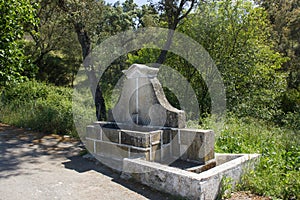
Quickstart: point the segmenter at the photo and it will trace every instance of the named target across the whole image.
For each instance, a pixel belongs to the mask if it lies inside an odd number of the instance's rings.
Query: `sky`
[[[147,0],[134,0],[135,3],[139,6],[143,5],[148,3]],[[118,1],[116,0],[105,0],[105,2],[109,3],[113,3],[112,4]],[[125,1],[126,0],[120,0],[121,3]]]

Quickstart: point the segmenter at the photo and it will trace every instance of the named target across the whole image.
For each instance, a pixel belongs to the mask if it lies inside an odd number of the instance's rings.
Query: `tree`
[[[158,3],[158,10],[163,12],[162,18],[166,18],[165,19],[167,23],[167,26],[170,31],[168,32],[167,41],[165,42],[164,49],[162,49],[160,54],[156,62],[157,63],[159,64],[163,64],[166,58],[169,47],[170,48],[172,41],[174,33],[179,23],[186,17],[187,17],[194,7],[195,3],[196,5],[196,0],[179,0],[181,1],[175,0],[163,0]],[[185,11],[186,6],[187,10]]]
[[[151,10],[144,6],[142,10],[135,4],[133,0],[127,0],[121,4],[118,2],[111,6],[106,6],[102,13],[103,14],[101,20],[99,20],[97,31],[98,36],[97,45],[109,37],[118,33],[129,30],[135,30],[144,24],[143,18],[148,15],[144,12],[151,13]],[[121,55],[118,59],[114,60],[112,64],[108,67],[102,76],[100,80],[100,85],[103,91],[104,97],[106,101],[107,110],[108,109],[112,108],[113,104],[111,104],[112,96],[112,92],[114,87],[122,76],[122,71],[128,67],[128,63],[126,63],[127,55]],[[148,19],[148,23],[151,22],[149,18]]]
[[[73,26],[82,50],[82,57],[84,61],[84,67],[91,86],[91,91],[95,100],[96,112],[98,120],[104,120],[106,117],[106,106],[103,91],[103,86],[107,86],[107,83],[103,84],[100,79],[100,84],[96,84],[94,88],[95,83],[99,81],[96,78],[94,66],[90,63],[88,55],[92,52],[92,46],[100,43],[106,38],[119,32],[135,28],[136,24],[135,20],[137,17],[137,5],[131,0],[127,0],[121,6],[118,2],[114,6],[106,5],[102,1],[88,0],[82,1],[58,0],[58,7],[67,15],[67,19]],[[114,68],[117,71],[111,70],[114,73],[119,72],[124,66],[125,58],[120,58],[112,64],[112,66],[121,65]]]
[[[273,32],[272,36],[276,42],[275,49],[287,56],[291,59],[283,65],[283,69],[290,72],[289,81],[289,88],[297,88],[300,84],[300,58],[299,60],[300,54],[300,0],[273,0],[269,1],[259,0],[257,2],[263,7],[265,8],[269,15],[269,18],[273,27]]]
[[[283,57],[277,52],[272,49],[272,41],[269,36],[271,31],[266,12],[262,8],[256,7],[249,1],[238,0],[234,2],[230,0],[223,0],[221,1],[206,1],[199,4],[195,13],[191,13],[177,28],[177,30],[186,34],[191,37],[204,47],[209,53],[222,75],[226,88],[227,106],[229,110],[241,115],[252,116],[267,119],[273,119],[272,117],[280,116],[280,98],[286,89],[286,73],[279,70],[287,59]],[[165,61],[166,65],[171,66],[181,73],[188,81],[192,86],[197,96],[200,110],[202,116],[210,112],[210,98],[208,89],[200,74],[185,60],[173,54],[169,53]],[[159,55],[158,51],[154,49],[142,49],[135,55],[129,55],[129,62],[139,61],[145,63],[153,63],[153,59]],[[186,53],[188,56],[193,49],[186,48]]]
[[[102,7],[104,6],[103,2],[100,2],[92,0],[80,1],[58,0],[58,5],[61,10],[67,15],[67,19],[73,26],[82,50],[82,60],[88,59],[88,55],[91,53],[92,47],[92,40],[90,32],[94,32],[90,30],[97,26],[98,21],[93,20],[91,19],[95,19],[94,16],[101,16]],[[95,72],[94,66],[87,60],[84,65],[84,66],[88,79],[90,83],[90,87],[95,103],[96,111],[96,115],[98,120],[106,120],[106,109],[105,102],[103,96],[102,91],[98,83],[98,81]]]
[[[21,81],[25,79],[34,75],[35,71],[35,67],[31,63],[31,62],[24,54],[24,49],[23,51],[24,43],[22,41],[24,34],[24,29],[28,26],[33,26],[37,25],[38,20],[36,17],[36,12],[35,12],[37,5],[35,4],[32,5],[29,0],[1,0],[0,5],[1,14],[0,23],[0,27],[1,31],[0,36],[0,78],[0,86],[6,86],[12,83]]]
[[[79,67],[82,62],[82,58],[80,55],[80,44],[72,41],[76,40],[76,35],[71,24],[66,20],[67,16],[62,10],[58,8],[56,1],[43,0],[36,2],[40,5],[37,10],[39,21],[38,25],[30,28],[34,30],[29,32],[26,36],[27,38],[25,53],[30,56],[34,64],[39,68],[35,79],[52,83],[56,85],[73,85],[74,76]]]
[[[279,109],[280,107],[280,98],[285,91],[286,83],[286,73],[279,70],[286,59],[277,52],[272,49],[273,43],[269,36],[271,31],[269,22],[266,12],[261,8],[255,7],[251,1],[246,1],[238,0],[234,2],[228,0],[218,1],[219,2],[212,1],[200,4],[198,10],[189,23],[191,26],[185,26],[187,33],[205,47],[206,50],[210,53],[223,77],[226,88],[227,96],[227,104],[230,110],[243,115],[249,115],[261,118],[270,119],[281,114]]]
[[[140,27],[151,27],[158,26],[159,24],[159,16],[158,12],[153,4],[149,4],[151,5],[143,5],[141,9],[138,10],[137,14],[138,22],[137,26]]]
[[[288,86],[288,90],[284,95],[282,99],[282,107],[285,112],[299,112],[300,106],[300,101],[299,103],[300,95],[300,0],[257,0],[256,2],[265,9],[268,13],[268,17],[272,25],[272,33],[271,35],[275,42],[274,49],[290,59],[282,65],[281,69],[289,74],[287,78]]]

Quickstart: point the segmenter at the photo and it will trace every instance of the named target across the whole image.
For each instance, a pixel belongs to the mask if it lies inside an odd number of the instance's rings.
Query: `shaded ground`
[[[119,174],[113,172],[106,167],[92,162],[82,158],[82,156],[78,155],[81,150],[79,142],[63,138],[56,135],[45,135],[12,127],[0,123],[0,200],[37,199],[82,199],[80,200],[89,199],[172,199],[169,195],[158,192],[136,183],[125,181],[119,178]]]
[[[55,135],[46,135],[14,127],[0,123],[0,200],[37,199],[58,199],[69,200],[102,199],[153,199],[157,200],[164,199],[175,199],[171,196],[154,190],[146,186],[136,183],[120,179],[119,174],[102,165],[97,165],[93,162],[83,158],[79,155],[82,150],[79,141],[73,140]],[[266,200],[271,198],[259,197],[246,192],[233,193],[230,200]]]

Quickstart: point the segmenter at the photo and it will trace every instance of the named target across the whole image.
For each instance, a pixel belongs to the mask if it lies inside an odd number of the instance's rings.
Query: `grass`
[[[220,153],[260,153],[261,155],[260,161],[255,170],[251,171],[244,175],[242,182],[239,188],[241,190],[249,190],[254,193],[265,196],[270,196],[281,199],[300,199],[300,139],[299,130],[292,130],[286,127],[280,127],[271,123],[248,117],[239,118],[232,116],[228,117],[223,128],[216,139],[215,150]],[[212,120],[207,120],[202,126],[202,128],[212,128]]]
[[[19,127],[25,127],[33,130],[42,131],[47,133],[66,134],[70,135],[73,137],[78,137],[76,128],[73,119],[73,109],[72,94],[73,90],[70,88],[58,87],[34,81],[28,81],[30,82],[23,83],[7,89],[2,94],[0,105],[0,121],[9,124]],[[81,121],[85,120],[87,112],[91,111],[91,108],[88,108],[81,105],[76,106],[76,111],[81,113],[82,117]]]

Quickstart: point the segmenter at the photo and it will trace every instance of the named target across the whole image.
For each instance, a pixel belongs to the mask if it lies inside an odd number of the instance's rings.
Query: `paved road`
[[[51,200],[55,199],[72,200],[78,199],[83,200],[88,199],[138,199],[159,199],[172,199],[169,195],[158,192],[140,184],[122,180],[117,173],[113,172],[105,166],[96,164],[83,158],[78,154],[81,150],[78,143],[80,142],[62,138],[56,135],[45,135],[12,127],[0,123],[0,200],[36,199],[41,200],[47,199]]]

